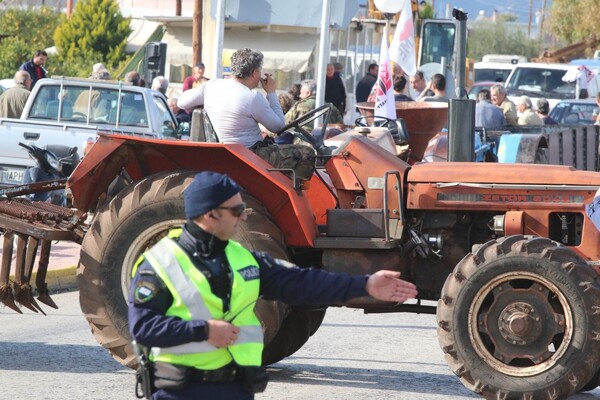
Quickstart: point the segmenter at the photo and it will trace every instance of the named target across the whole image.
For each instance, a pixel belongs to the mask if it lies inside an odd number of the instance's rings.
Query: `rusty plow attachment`
[[[76,210],[44,202],[31,201],[20,199],[0,199],[0,229],[3,235],[2,248],[2,255],[0,263],[0,302],[17,312],[23,313],[19,305],[34,311],[45,314],[38,301],[52,308],[57,308],[56,304],[49,295],[46,280],[52,240],[57,240],[81,242],[85,231],[84,226],[84,221],[86,214]],[[39,259],[35,282],[38,295],[36,300],[30,281],[32,277],[38,249]],[[11,285],[10,278],[14,255],[14,280]]]

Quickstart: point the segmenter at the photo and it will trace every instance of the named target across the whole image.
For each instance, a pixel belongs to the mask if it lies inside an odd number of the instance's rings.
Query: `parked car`
[[[9,78],[5,79],[0,79],[0,93],[2,93],[10,88],[14,87],[15,85],[14,78]]]
[[[99,132],[127,134],[159,139],[171,139],[178,138],[178,125],[168,106],[166,98],[160,92],[145,88],[123,84],[119,82],[76,78],[62,78],[52,79],[46,78],[37,82],[29,96],[20,119],[0,118],[0,184],[21,184],[25,170],[35,163],[19,145],[19,141],[35,145],[40,148],[50,145],[60,144],[70,147],[78,147],[79,157],[84,155],[85,144],[93,142]]]
[[[590,125],[594,124],[595,118],[599,111],[599,108],[595,100],[589,98],[587,99],[577,99],[560,101],[552,110],[549,115],[560,124],[573,125]]]
[[[493,85],[498,84],[503,84],[503,82],[487,81],[484,81],[480,82],[476,82],[470,87],[468,91],[468,95],[469,99],[477,100],[477,94],[483,89],[485,89],[489,91]]]

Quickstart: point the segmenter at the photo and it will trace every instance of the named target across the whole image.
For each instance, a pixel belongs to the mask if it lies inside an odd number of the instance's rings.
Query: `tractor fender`
[[[288,246],[311,247],[318,232],[314,214],[307,196],[294,188],[294,182],[282,172],[274,171],[272,166],[242,145],[155,139],[113,134],[100,134],[98,139],[70,177],[67,184],[72,192],[75,206],[82,211],[95,210],[99,200],[106,198],[109,186],[119,175],[125,175],[133,184],[151,175],[168,171],[202,171],[207,170],[228,174],[250,194],[261,202],[267,209],[284,235],[284,240]]]
[[[503,134],[500,138],[497,155],[498,155],[498,162],[505,163],[538,163],[540,149],[548,149],[547,138],[542,134],[529,134],[511,133],[509,134]]]

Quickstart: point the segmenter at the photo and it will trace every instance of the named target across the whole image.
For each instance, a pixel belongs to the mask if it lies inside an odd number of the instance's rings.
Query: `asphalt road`
[[[329,309],[321,328],[298,353],[269,368],[271,381],[265,393],[256,396],[257,400],[303,400],[310,399],[345,400],[380,399],[384,400],[457,399],[478,398],[460,383],[447,367],[436,339],[435,315],[383,314],[364,315],[360,310],[344,309]],[[47,317],[25,310],[25,315],[18,315],[6,308],[0,308],[0,392],[2,398],[20,400],[133,399],[134,372],[120,366],[95,340],[79,309],[78,292],[68,292],[52,296],[61,309],[48,311]],[[572,399],[600,399],[600,389],[590,393],[575,395]]]

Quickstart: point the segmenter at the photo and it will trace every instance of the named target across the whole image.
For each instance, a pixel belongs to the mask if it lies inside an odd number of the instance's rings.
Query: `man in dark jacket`
[[[356,87],[355,93],[356,103],[362,102],[366,102],[372,90],[373,86],[377,80],[379,66],[375,63],[369,65],[367,74],[359,81]]]
[[[342,116],[344,115],[346,106],[346,93],[344,84],[339,74],[340,73],[335,73],[335,69],[333,64],[327,64],[326,80],[325,93],[325,101],[333,104],[339,111]]]
[[[34,55],[32,59],[24,63],[20,66],[19,70],[26,71],[28,72],[32,80],[30,90],[34,90],[33,89],[37,81],[41,79],[46,78],[47,72],[44,66],[47,60],[47,53],[43,50],[37,50]]]
[[[129,326],[132,336],[138,343],[151,348],[150,358],[155,363],[157,391],[152,399],[202,399],[253,400],[255,392],[247,386],[252,380],[247,372],[260,370],[263,346],[263,331],[253,306],[259,298],[283,301],[291,305],[310,304],[328,305],[367,295],[386,301],[402,302],[417,295],[416,287],[411,283],[399,279],[400,273],[382,270],[370,276],[352,276],[313,269],[302,269],[286,261],[273,258],[266,253],[250,252],[232,239],[241,223],[247,219],[239,185],[226,175],[206,171],[198,174],[184,192],[185,213],[187,221],[181,230],[172,232],[143,254],[134,271],[129,298]]]

